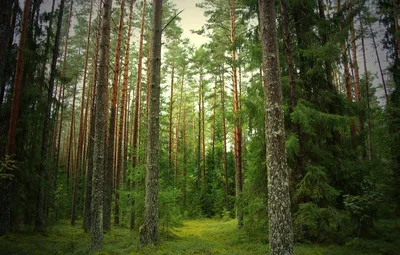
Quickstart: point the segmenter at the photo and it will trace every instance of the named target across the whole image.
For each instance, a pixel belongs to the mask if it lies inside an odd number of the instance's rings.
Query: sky
[[[181,19],[180,24],[183,30],[183,36],[190,39],[193,44],[198,47],[199,46],[208,40],[203,36],[191,33],[190,30],[198,30],[205,24],[206,20],[205,16],[203,14],[203,10],[196,7],[196,3],[202,2],[200,0],[174,0],[178,10],[184,10],[180,15]]]

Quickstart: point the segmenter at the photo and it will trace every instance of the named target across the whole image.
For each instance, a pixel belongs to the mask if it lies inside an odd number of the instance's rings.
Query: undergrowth
[[[214,254],[268,254],[268,244],[265,238],[254,238],[261,235],[250,235],[244,230],[238,230],[236,220],[200,219],[184,221],[183,226],[172,230],[168,234],[164,232],[160,236],[161,241],[157,246],[140,247],[138,243],[138,234],[123,227],[117,227],[105,234],[105,243],[103,251],[97,254],[109,255],[128,254]],[[44,233],[33,233],[29,231],[22,231],[0,237],[0,254],[68,254],[79,255],[88,254],[90,239],[90,235],[84,233],[81,227],[81,222],[77,222],[76,226],[70,226],[66,220],[50,228]],[[299,255],[321,255],[352,254],[356,255],[389,254],[395,255],[400,253],[400,221],[381,221],[376,224],[376,229],[369,240],[360,238],[348,240],[344,246],[334,245],[295,244],[295,253]]]

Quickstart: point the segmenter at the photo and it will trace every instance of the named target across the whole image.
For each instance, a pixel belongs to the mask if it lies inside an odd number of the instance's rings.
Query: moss
[[[227,254],[231,255],[240,254],[266,254],[269,245],[263,240],[249,237],[245,230],[237,230],[237,222],[233,220],[226,221],[210,219],[184,221],[183,227],[176,228],[168,235],[161,235],[161,241],[157,246],[139,247],[138,234],[125,228],[119,227],[114,228],[105,235],[105,244],[102,251],[95,254],[100,255],[147,254],[172,255],[187,254]],[[84,255],[89,253],[90,235],[83,232],[81,221],[77,222],[76,226],[70,226],[68,221],[64,221],[59,224],[50,228],[43,234],[26,232],[14,233],[0,238],[0,254],[27,254],[31,255],[48,254],[57,254]],[[399,223],[392,221],[377,222],[377,234],[371,239],[352,239],[342,246],[335,245],[295,244],[295,255],[326,255],[349,254],[359,255],[386,254],[398,254],[396,248],[400,247],[399,228]]]

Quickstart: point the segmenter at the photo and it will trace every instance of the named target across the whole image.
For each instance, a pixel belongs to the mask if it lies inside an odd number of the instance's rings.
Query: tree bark
[[[130,8],[128,28],[126,43],[125,51],[124,64],[123,76],[122,91],[122,97],[120,111],[121,112],[120,119],[119,128],[118,147],[118,157],[117,170],[115,176],[116,179],[115,184],[115,195],[114,218],[114,225],[119,225],[119,191],[121,174],[125,171],[124,166],[125,154],[122,150],[123,137],[125,136],[123,132],[127,133],[127,130],[123,131],[124,129],[124,124],[127,118],[126,109],[127,102],[126,97],[128,86],[129,63],[130,51],[130,42],[133,13],[133,7],[135,0],[130,0]],[[125,144],[129,141],[125,140]]]
[[[144,0],[143,3],[141,18],[141,28],[139,46],[139,51],[137,73],[136,87],[135,104],[134,116],[133,125],[132,150],[133,153],[132,166],[133,171],[136,171],[136,168],[139,163],[139,127],[140,121],[139,123],[141,113],[140,109],[141,99],[141,87],[142,73],[143,51],[143,46],[145,23],[145,18],[146,0]],[[135,226],[135,207],[134,209],[135,203],[133,196],[131,199],[131,208],[130,229],[133,229]],[[130,184],[132,192],[135,187],[135,182],[133,179]],[[147,93],[149,97],[149,89],[147,89]],[[149,85],[149,78],[147,82]]]
[[[206,186],[207,180],[206,173],[206,169],[205,148],[205,113],[204,100],[205,92],[203,79],[203,75],[202,70],[200,76],[200,80],[201,96],[200,94],[201,102],[201,136],[202,150],[201,148],[202,154],[202,196],[203,212],[207,214],[207,209]]]
[[[84,140],[85,129],[87,122],[87,118],[83,118],[87,115],[88,110],[87,107],[89,99],[85,100],[86,87],[87,79],[87,73],[89,58],[90,42],[91,36],[91,32],[93,5],[93,0],[90,0],[90,9],[88,25],[88,29],[86,42],[85,59],[83,78],[82,93],[81,99],[80,120],[79,136],[78,145],[78,154],[76,168],[81,172],[84,168],[82,167],[84,158],[83,156],[84,152]],[[86,109],[85,106],[85,101],[86,103]]]
[[[174,90],[174,82],[175,70],[175,66],[174,61],[172,61],[171,66],[171,74],[170,93],[169,112],[169,138],[168,157],[168,178],[167,183],[169,180],[170,176],[170,172],[172,168],[172,162],[173,142],[173,112],[174,96],[173,98]]]
[[[354,24],[354,15],[351,8],[349,0],[346,0],[347,7],[349,10],[350,34],[351,42],[352,64],[354,72],[354,78],[355,100],[358,105],[359,104],[361,103],[361,96],[360,83],[359,70],[357,58],[357,53],[356,38]],[[358,132],[362,134],[363,128],[363,124],[361,112],[358,117]]]
[[[11,157],[15,157],[15,142],[17,127],[20,99],[23,69],[24,55],[25,45],[27,33],[27,29],[29,20],[29,12],[31,5],[31,0],[26,0],[24,6],[23,18],[21,28],[21,32],[19,45],[18,50],[17,63],[14,81],[10,121],[8,133],[7,151],[7,155]],[[9,230],[10,224],[11,200],[12,184],[12,180],[7,178],[2,180],[2,199],[1,203],[2,207],[0,217],[0,235],[6,234]],[[8,175],[8,172],[4,173]]]
[[[176,187],[178,183],[178,179],[177,181],[178,175],[178,158],[179,152],[178,154],[179,148],[179,140],[178,142],[179,137],[182,111],[183,95],[184,84],[185,78],[185,70],[186,66],[183,66],[182,76],[181,81],[180,94],[180,98],[178,112],[178,118],[176,127],[175,140],[175,155],[174,174],[174,187]]]
[[[229,180],[228,176],[227,157],[227,140],[226,136],[227,136],[226,130],[225,109],[225,82],[224,75],[225,77],[224,71],[224,67],[222,67],[221,70],[221,102],[222,122],[222,127],[223,151],[222,164],[224,173],[225,181],[225,202],[226,210],[230,211],[229,196],[229,184],[228,180]]]
[[[107,163],[105,171],[104,202],[104,208],[103,206],[104,213],[103,220],[104,226],[104,230],[111,230],[111,212],[112,194],[114,166],[114,156],[115,136],[114,134],[116,129],[115,126],[117,102],[118,86],[118,80],[120,69],[120,57],[122,42],[123,23],[124,23],[125,0],[121,0],[119,23],[117,41],[115,51],[115,56],[113,74],[112,92],[111,111],[111,115],[109,121],[108,142]]]
[[[348,56],[346,50],[346,44],[344,39],[341,43],[341,49],[342,59],[344,67],[344,75],[346,87],[346,96],[349,101],[352,102],[351,82],[350,75],[349,65]],[[352,122],[350,128],[352,139],[355,135],[355,131],[354,122]],[[337,8],[338,12],[341,12],[341,1],[339,0],[337,2]],[[341,21],[340,24],[340,33],[343,34],[343,21]]]
[[[93,55],[93,78],[92,82],[93,82],[91,94],[92,94],[91,100],[90,121],[90,126],[88,138],[88,148],[87,157],[88,159],[86,175],[86,186],[85,199],[84,210],[83,225],[85,233],[89,233],[91,229],[92,224],[91,223],[92,216],[91,212],[92,196],[92,183],[94,163],[94,156],[93,158],[94,146],[95,117],[96,105],[96,92],[98,69],[97,71],[98,65],[99,42],[100,44],[101,15],[102,9],[101,0],[99,0],[98,5],[98,18],[96,38]]]
[[[107,85],[108,87],[108,73],[109,65],[108,60],[110,41],[110,25],[112,4],[112,0],[104,0],[103,3],[102,18],[101,33],[98,71],[98,77],[96,89],[96,109],[95,113],[94,148],[94,161],[92,185],[92,200],[91,209],[92,213],[91,226],[91,251],[95,252],[101,249],[103,245],[104,234],[103,233],[103,201],[104,179],[105,149],[106,129],[105,130],[106,123],[105,108]]]
[[[147,244],[155,244],[158,240],[158,148],[159,132],[160,96],[160,77],[161,55],[161,44],[162,30],[161,26],[162,16],[162,0],[154,0],[153,29],[152,35],[153,41],[152,45],[151,84],[149,106],[148,131],[147,156],[146,175],[145,211],[144,218],[144,223],[140,229],[140,242],[142,245]]]
[[[273,0],[259,0],[261,39],[263,56],[264,74],[265,111],[266,123],[267,157],[268,179],[268,206],[269,228],[269,247],[271,255],[285,254],[290,255],[294,254],[293,243],[293,235],[291,214],[290,207],[291,207],[289,189],[289,169],[286,161],[284,119],[283,113],[282,90],[280,71],[275,5]]]
[[[367,66],[366,53],[365,49],[364,34],[364,28],[363,23],[360,16],[360,21],[359,19],[360,25],[361,37],[362,49],[363,59],[364,73],[365,91],[365,95],[367,106],[367,151],[368,159],[372,161],[372,148],[371,129],[370,110],[369,89],[369,76]]]
[[[236,11],[235,0],[230,0],[230,36],[232,51],[231,53],[232,57],[232,67],[233,97],[234,119],[234,151],[235,165],[236,197],[237,204],[236,207],[236,217],[238,222],[238,226],[240,229],[243,225],[243,212],[241,207],[238,202],[241,196],[243,187],[242,166],[242,133],[239,115],[239,93],[238,89],[236,61],[235,38],[235,29]]]

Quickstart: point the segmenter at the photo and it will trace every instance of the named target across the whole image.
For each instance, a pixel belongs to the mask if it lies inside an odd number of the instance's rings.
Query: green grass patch
[[[184,221],[183,226],[172,230],[167,236],[164,232],[161,236],[161,241],[157,246],[139,247],[138,234],[122,227],[117,227],[105,234],[105,243],[103,251],[97,254],[109,255],[130,254],[158,254],[162,255],[169,254],[227,254],[231,255],[240,254],[268,254],[268,245],[264,240],[252,238],[244,231],[237,229],[236,220],[201,219]],[[90,235],[84,233],[81,227],[81,222],[77,222],[76,226],[70,226],[67,221],[63,221],[52,227],[42,234],[29,232],[14,233],[0,238],[0,254],[71,254],[76,255],[89,253]],[[335,245],[295,244],[295,253],[299,255],[335,255],[340,254],[363,255],[381,254],[392,255],[400,254],[400,223],[395,221],[380,221],[370,239],[352,239],[342,246]]]

